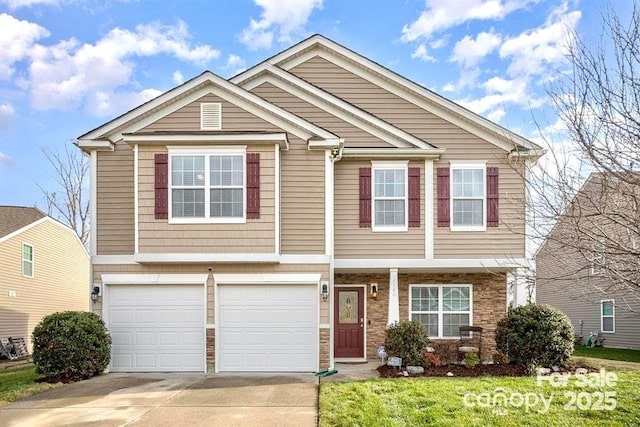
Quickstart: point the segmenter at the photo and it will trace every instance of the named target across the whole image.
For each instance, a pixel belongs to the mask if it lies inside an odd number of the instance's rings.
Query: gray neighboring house
[[[536,286],[537,302],[559,308],[571,319],[576,335],[584,337],[583,344],[591,333],[598,333],[604,340],[604,347],[640,349],[640,296],[638,292],[624,287],[616,277],[628,277],[635,271],[638,258],[635,249],[639,247],[640,241],[632,230],[638,230],[631,225],[638,212],[636,208],[625,209],[631,199],[637,199],[637,185],[630,191],[620,191],[620,183],[613,176],[593,173],[587,180],[541,246],[536,255]],[[617,227],[611,219],[619,215],[622,219]],[[621,252],[622,247],[630,249]]]

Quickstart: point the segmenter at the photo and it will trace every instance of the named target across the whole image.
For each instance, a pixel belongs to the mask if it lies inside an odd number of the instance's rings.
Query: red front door
[[[348,288],[336,287],[334,302],[335,323],[334,334],[334,357],[339,358],[364,358],[364,290],[362,287],[356,288]]]

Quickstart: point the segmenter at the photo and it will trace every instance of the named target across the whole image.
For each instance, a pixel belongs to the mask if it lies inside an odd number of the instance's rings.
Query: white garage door
[[[204,331],[204,293],[203,286],[177,285],[113,285],[108,287],[107,316],[108,327],[112,338],[112,354],[111,371],[116,372],[139,372],[204,371],[205,338]]]
[[[218,318],[219,326],[217,330],[219,351],[216,365],[219,371],[276,371],[311,372],[317,369],[318,346],[317,287],[307,285],[223,285],[218,288]]]

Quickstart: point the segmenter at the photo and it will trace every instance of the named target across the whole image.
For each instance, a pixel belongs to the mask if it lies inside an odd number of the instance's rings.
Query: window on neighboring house
[[[459,326],[470,326],[472,318],[471,285],[410,285],[410,320],[416,321],[422,324],[427,328],[429,337],[438,338],[460,338]]]
[[[604,273],[605,269],[604,267],[606,259],[605,254],[606,247],[603,242],[598,242],[593,245],[591,272],[592,275],[600,275]]]
[[[407,231],[407,162],[401,164],[397,163],[374,163],[372,176],[373,184],[373,196],[372,200],[373,206],[374,218],[372,231]]]
[[[602,300],[601,303],[601,331],[607,333],[615,333],[615,311],[614,300]]]
[[[191,154],[180,152],[170,153],[170,177],[171,219],[178,222],[245,222],[245,153],[237,150],[226,152],[215,152],[204,154]]]
[[[34,277],[34,257],[33,246],[26,244],[22,244],[22,275],[26,277]]]
[[[485,175],[486,169],[485,165],[455,165],[451,164],[451,229],[461,231],[480,231],[485,230],[486,224],[486,202]]]

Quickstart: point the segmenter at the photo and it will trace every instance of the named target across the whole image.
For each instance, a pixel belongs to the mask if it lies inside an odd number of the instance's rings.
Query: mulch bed
[[[423,374],[410,375],[410,377],[447,377],[449,372],[453,373],[455,377],[474,377],[486,375],[493,376],[508,376],[512,377],[523,376],[527,376],[524,367],[510,364],[484,364],[476,366],[473,370],[463,365],[445,365],[437,367],[426,368]],[[403,377],[402,370],[393,368],[386,365],[382,365],[377,368],[381,378],[390,378]]]

